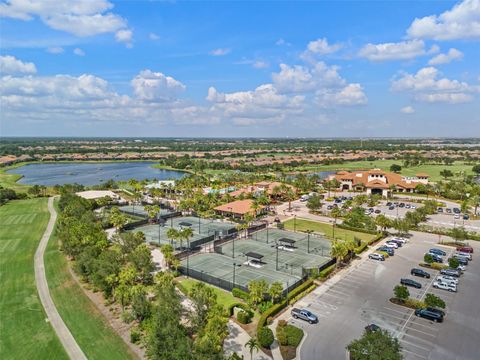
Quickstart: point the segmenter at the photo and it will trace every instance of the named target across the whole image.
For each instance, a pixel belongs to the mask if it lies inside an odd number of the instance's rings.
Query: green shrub
[[[136,329],[132,329],[130,333],[130,339],[131,343],[135,344],[139,342],[141,338],[141,336],[140,332]]]
[[[299,328],[292,325],[287,325],[284,330],[286,335],[287,341],[289,346],[298,347],[304,335],[304,334],[303,330]]]
[[[448,265],[446,265],[439,263],[433,263],[429,264],[425,263],[421,263],[420,266],[430,268],[437,270],[447,269],[448,267]]]
[[[321,279],[325,279],[327,277],[335,270],[336,266],[336,264],[333,264],[329,266],[321,271],[320,270],[319,276]]]
[[[259,304],[258,304],[257,308],[259,313],[262,314],[273,306],[273,303],[270,301],[265,301]]]
[[[240,323],[245,324],[246,324],[250,323],[253,316],[253,312],[251,311],[240,310],[237,315],[237,319]]]
[[[359,254],[366,250],[366,249],[368,245],[367,243],[362,243],[360,246],[355,249],[355,254]]]
[[[257,338],[261,346],[265,348],[270,348],[274,340],[274,336],[272,331],[270,328],[266,327],[261,327],[257,332]]]
[[[185,295],[189,294],[188,293],[188,291],[184,285],[180,282],[176,282],[175,284],[178,289]]]
[[[285,331],[285,327],[287,326],[287,322],[284,320],[280,320],[276,328],[276,337],[280,345],[287,346],[288,344],[288,340],[287,335]]]
[[[238,288],[233,288],[232,290],[232,294],[233,296],[241,299],[245,301],[248,301],[249,297],[249,294],[246,292]]]
[[[236,307],[248,312],[249,311],[251,311],[250,307],[246,304],[242,303],[238,302],[240,303],[234,303],[229,306],[227,310],[230,317],[231,316],[234,314],[234,308],[236,308]]]
[[[383,255],[384,255],[385,259],[389,257],[389,254],[387,252],[383,251],[377,251],[375,252]]]
[[[405,300],[404,304],[408,307],[417,309],[418,308],[425,308],[426,306],[426,304],[422,301],[416,299],[410,298],[409,298]]]

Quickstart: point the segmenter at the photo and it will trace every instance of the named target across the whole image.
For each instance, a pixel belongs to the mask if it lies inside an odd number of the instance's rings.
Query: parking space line
[[[344,296],[350,296],[351,294],[340,291],[337,290],[332,287],[325,293],[331,292],[334,291],[332,292],[338,293]]]
[[[402,351],[417,357],[423,359],[427,359],[427,357],[423,356],[411,351],[404,348],[402,348]]]
[[[343,296],[341,296],[333,294],[326,292],[322,294],[322,296],[326,295],[331,297],[339,299],[344,300],[346,298]],[[343,300],[342,302],[343,305]]]
[[[416,325],[427,328],[433,330],[435,330],[437,332],[440,330],[436,328],[431,326],[430,324],[430,326],[416,322],[414,321],[418,318],[414,318],[414,320],[413,318],[409,325]]]
[[[383,307],[385,310],[392,311],[399,313],[403,315],[407,315],[409,313],[410,309],[407,311],[408,310],[402,311],[401,311],[387,307],[383,306],[385,307]]]
[[[406,320],[405,317],[399,317],[395,315],[390,314],[385,312],[379,311],[378,313],[388,317],[396,319],[401,321],[402,322]],[[406,314],[404,315],[409,315],[407,314]],[[398,325],[400,325],[399,323]]]
[[[401,343],[405,343],[409,345],[420,349],[427,352],[427,353],[431,353],[430,352],[432,348],[429,349],[421,346],[417,344],[411,342],[403,339],[399,339],[399,340]]]
[[[404,336],[405,337],[411,338],[415,340],[413,341],[420,342],[420,345],[430,346],[430,349],[427,351],[431,351],[431,350],[434,346],[435,345],[431,342],[422,338],[418,337],[414,335],[408,334],[405,333]]]
[[[410,330],[421,333],[434,338],[438,335],[434,334],[431,334],[414,328],[410,327],[408,327],[406,331],[410,331]]]

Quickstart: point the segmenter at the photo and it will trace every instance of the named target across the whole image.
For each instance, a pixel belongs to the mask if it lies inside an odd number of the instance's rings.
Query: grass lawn
[[[207,286],[211,287],[216,295],[217,295],[217,303],[227,308],[231,305],[235,303],[241,302],[241,300],[234,297],[231,293],[216,287],[207,284]],[[187,291],[190,291],[194,284],[199,282],[199,281],[189,278],[184,278],[180,280],[181,283]]]
[[[303,166],[297,170],[319,171],[354,170],[378,168],[386,171],[390,171],[390,166],[393,164],[397,164],[402,166],[401,174],[407,176],[414,176],[418,173],[423,172],[428,174],[431,176],[430,181],[439,181],[443,179],[440,175],[440,172],[445,169],[451,170],[454,174],[465,171],[466,175],[472,175],[472,165],[467,165],[462,162],[457,161],[452,165],[440,165],[428,164],[412,167],[404,168],[401,160],[376,160],[372,161],[352,161],[341,164]]]
[[[9,188],[20,192],[26,192],[30,186],[29,185],[21,184],[17,183],[18,180],[21,179],[22,175],[10,173],[5,172],[9,170],[16,168],[24,164],[17,164],[11,166],[5,167],[0,169],[0,186],[5,188]]]
[[[301,218],[296,218],[296,231],[303,231],[312,230],[315,232],[322,233],[330,237],[333,237],[333,226],[329,224]],[[355,237],[360,239],[365,242],[372,240],[375,236],[375,235],[343,229],[336,227],[335,230],[335,237],[341,239],[352,239]],[[285,228],[287,230],[294,230],[294,219],[291,219],[284,222]]]
[[[0,303],[0,359],[69,359],[50,324],[45,321],[46,317],[36,289],[34,273],[34,254],[48,221],[47,198],[12,201],[0,207],[0,276],[1,280]]]
[[[89,359],[135,359],[121,337],[117,335],[91,301],[83,292],[79,285],[72,279],[67,266],[67,261],[64,255],[58,249],[58,239],[54,233],[48,244],[45,256],[46,273],[51,294],[59,312],[69,329],[84,352]]]

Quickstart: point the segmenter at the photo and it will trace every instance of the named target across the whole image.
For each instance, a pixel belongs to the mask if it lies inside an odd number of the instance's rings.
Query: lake
[[[149,179],[165,180],[170,179],[179,179],[187,173],[176,171],[154,168],[150,167],[156,162],[125,162],[103,163],[80,163],[42,163],[28,164],[24,166],[7,171],[9,173],[19,174],[24,176],[17,182],[24,184],[35,185],[33,184],[52,186],[57,184],[61,185],[71,183],[76,183],[84,185],[96,185],[110,179],[117,181],[132,179],[140,180]]]

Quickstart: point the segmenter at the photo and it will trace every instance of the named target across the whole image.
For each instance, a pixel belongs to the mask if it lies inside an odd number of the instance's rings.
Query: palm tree
[[[175,244],[179,237],[179,231],[177,229],[173,228],[169,228],[167,231],[167,237],[171,240],[171,244],[173,247],[173,241],[175,241]]]
[[[377,226],[379,226],[383,231],[387,230],[385,229],[392,226],[390,219],[385,216],[386,215],[380,214],[375,218],[375,222]]]
[[[334,240],[332,243],[331,247],[330,254],[332,258],[336,258],[337,262],[336,263],[338,267],[339,263],[343,261],[348,254],[348,250],[344,242],[338,240]]]
[[[246,346],[249,350],[251,358],[251,360],[253,359],[253,352],[256,351],[258,352],[259,348],[259,346],[258,342],[255,338],[251,338],[244,346],[245,348]]]
[[[187,241],[187,245],[189,243],[189,239],[193,236],[193,232],[192,228],[188,227],[184,228],[178,232],[178,238],[180,241],[180,247],[183,248],[183,241]]]

